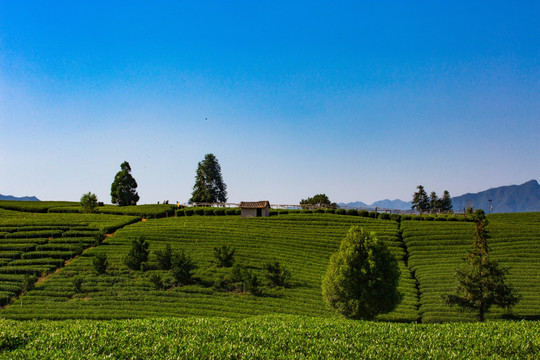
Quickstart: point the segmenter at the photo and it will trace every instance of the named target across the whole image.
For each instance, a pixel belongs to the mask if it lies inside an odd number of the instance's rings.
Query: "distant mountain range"
[[[490,189],[476,193],[469,193],[452,198],[452,202],[454,211],[463,211],[469,204],[475,209],[483,209],[486,213],[525,212],[540,211],[540,186],[536,180],[531,180],[523,184],[504,186]],[[340,207],[363,209],[372,210],[370,209],[380,208],[400,210],[411,210],[412,203],[404,201],[399,200],[385,200],[377,201],[370,205],[361,202],[339,203]]]
[[[29,197],[28,196],[24,197],[16,197],[9,195],[4,195],[0,194],[0,200],[22,201],[40,201],[37,197],[33,196]]]

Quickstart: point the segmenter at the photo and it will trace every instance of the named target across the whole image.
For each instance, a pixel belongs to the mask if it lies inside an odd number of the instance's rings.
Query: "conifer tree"
[[[204,202],[208,203],[221,202],[226,202],[227,198],[226,185],[223,181],[221,173],[221,168],[216,157],[212,154],[206,154],[204,160],[198,163],[198,167],[196,173],[196,179],[192,194],[191,202]]]
[[[519,302],[520,297],[514,290],[514,289],[505,283],[505,278],[508,273],[508,268],[499,267],[498,263],[489,258],[489,248],[487,243],[488,233],[486,228],[488,221],[483,210],[478,210],[475,215],[476,217],[474,239],[472,247],[467,256],[464,260],[466,263],[464,268],[456,271],[458,283],[454,294],[442,296],[445,303],[450,306],[457,305],[463,310],[476,312],[480,321],[485,321],[485,315],[493,304],[508,310]]]

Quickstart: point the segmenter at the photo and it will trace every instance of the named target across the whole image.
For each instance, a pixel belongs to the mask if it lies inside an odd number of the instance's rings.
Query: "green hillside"
[[[109,319],[159,317],[214,317],[241,318],[260,315],[283,314],[323,317],[337,317],[322,302],[321,281],[330,257],[351,225],[360,225],[377,234],[389,247],[399,261],[401,276],[399,289],[404,296],[403,301],[394,312],[379,316],[378,320],[410,322],[474,321],[474,316],[443,305],[441,296],[452,291],[455,285],[454,270],[462,265],[462,260],[472,242],[473,225],[467,222],[449,221],[396,221],[344,215],[324,214],[286,214],[264,218],[244,219],[238,216],[184,216],[136,221],[140,218],[118,215],[62,213],[31,213],[0,209],[0,293],[5,301],[16,301],[0,311],[0,318],[13,319]],[[540,266],[540,213],[491,215],[489,228],[492,257],[510,268],[509,280],[523,297],[511,314],[495,308],[487,317],[492,319],[509,317],[531,319],[540,317],[540,284],[538,277]],[[257,276],[261,283],[262,296],[235,291],[231,292],[216,288],[213,283],[228,270],[218,268],[213,257],[213,248],[224,245],[236,248],[236,261]],[[169,271],[156,270],[155,251],[163,250],[168,243],[176,253],[183,249],[197,264],[194,285],[173,286]],[[149,269],[145,272],[128,270],[123,261],[130,249],[132,240],[141,235],[149,242],[151,253]],[[271,288],[266,284],[264,264],[276,259],[292,273],[290,285],[284,288]],[[44,281],[38,282],[33,290],[14,300],[23,291],[28,274],[51,273],[60,268]],[[92,261],[95,254],[107,254],[110,265],[107,274],[99,275],[93,268]],[[117,229],[121,228],[97,246],[88,235],[93,231]],[[80,255],[61,256],[82,244],[85,249]],[[164,289],[157,289],[153,278],[158,275],[165,284]],[[63,268],[63,260],[74,256]]]

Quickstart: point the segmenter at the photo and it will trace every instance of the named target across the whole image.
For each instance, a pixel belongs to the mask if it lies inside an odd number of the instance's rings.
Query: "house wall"
[[[256,217],[257,212],[255,211],[258,209],[241,209],[241,217],[245,218],[246,217]]]
[[[241,209],[241,217],[257,217],[257,209]],[[261,208],[261,213],[262,217],[268,217],[270,213],[270,209],[268,208],[263,208],[262,210]]]

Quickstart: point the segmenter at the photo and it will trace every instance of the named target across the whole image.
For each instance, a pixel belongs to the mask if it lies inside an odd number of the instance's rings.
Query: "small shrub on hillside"
[[[185,216],[185,211],[184,209],[180,209],[175,211],[175,215],[178,217],[181,216]]]
[[[281,265],[277,260],[273,262],[268,263],[263,267],[267,270],[266,277],[269,282],[270,287],[285,287],[291,275],[289,271]]]
[[[390,216],[390,220],[397,221],[395,222],[400,222],[400,218],[401,218],[399,214],[391,214]]]
[[[184,209],[184,215],[186,216],[190,216],[194,215],[194,210],[192,209]]]
[[[84,212],[89,213],[93,213],[97,207],[98,203],[98,200],[96,195],[90,192],[83,194],[80,200],[80,202]]]
[[[412,215],[402,215],[401,217],[401,221],[407,221],[412,219]]]
[[[149,249],[148,251],[149,243],[141,235],[132,241],[132,247],[130,251],[124,260],[125,265],[134,270],[141,270],[143,271],[147,268],[146,263],[148,261]]]
[[[232,248],[226,245],[221,246],[220,248],[214,247],[214,256],[217,261],[217,266],[220,267],[229,267],[233,266],[235,260],[234,257],[236,250],[235,248]]]
[[[287,210],[279,210],[279,213],[280,215],[289,214],[289,211]]]
[[[163,279],[160,274],[154,273],[149,277],[149,279],[153,286],[156,290],[161,290],[165,289],[165,287]]]
[[[194,214],[197,215],[204,215],[204,209],[194,209]]]
[[[172,266],[172,255],[173,257],[171,246],[168,244],[166,244],[163,250],[158,250],[154,251],[154,253],[156,257],[157,264],[157,268],[161,270],[170,270]]]
[[[227,284],[230,291],[235,291],[248,292],[256,296],[263,294],[260,288],[260,284],[257,276],[250,271],[246,268],[242,266],[237,264],[231,270],[230,282]]]
[[[438,216],[433,220],[438,221],[447,221],[447,218],[444,216]]]
[[[277,216],[279,214],[278,210],[270,210],[269,213],[270,216]]]
[[[335,213],[336,214],[340,215],[344,215],[346,214],[346,210],[344,209],[337,209]]]
[[[35,275],[25,274],[23,280],[23,291],[27,292],[33,289],[34,289],[35,285],[36,280],[37,282],[37,278]]]
[[[370,211],[372,212],[369,212],[369,217],[376,219],[377,217],[377,215],[378,213],[374,211]]]
[[[433,216],[426,216],[425,219],[425,221],[434,221],[435,219],[435,217]]]
[[[313,213],[313,210],[303,210],[302,213],[309,214]]]
[[[325,209],[318,209],[314,210],[314,213],[324,213],[325,211]]]
[[[236,209],[226,209],[225,212],[226,215],[236,215]]]
[[[76,293],[78,294],[83,292],[83,287],[82,287],[84,280],[84,278],[80,276],[76,276],[71,279],[71,282],[74,288]]]
[[[209,209],[204,209],[204,215],[207,216],[211,216],[215,215],[214,210],[215,209],[211,209],[211,208]]]
[[[360,210],[358,213],[359,216],[364,217],[369,217],[369,211],[365,210]]]
[[[92,259],[92,264],[94,269],[98,274],[102,274],[106,273],[108,267],[108,263],[107,254],[105,253],[101,253],[94,255]]]
[[[347,215],[357,216],[358,214],[358,210],[356,209],[348,209],[346,212]]]
[[[335,209],[326,209],[325,212],[331,214],[335,214]]]
[[[182,250],[178,255],[174,255],[172,259],[172,267],[171,272],[174,279],[176,285],[187,285],[193,281],[193,272],[197,267],[191,257],[185,254],[184,250]]]

